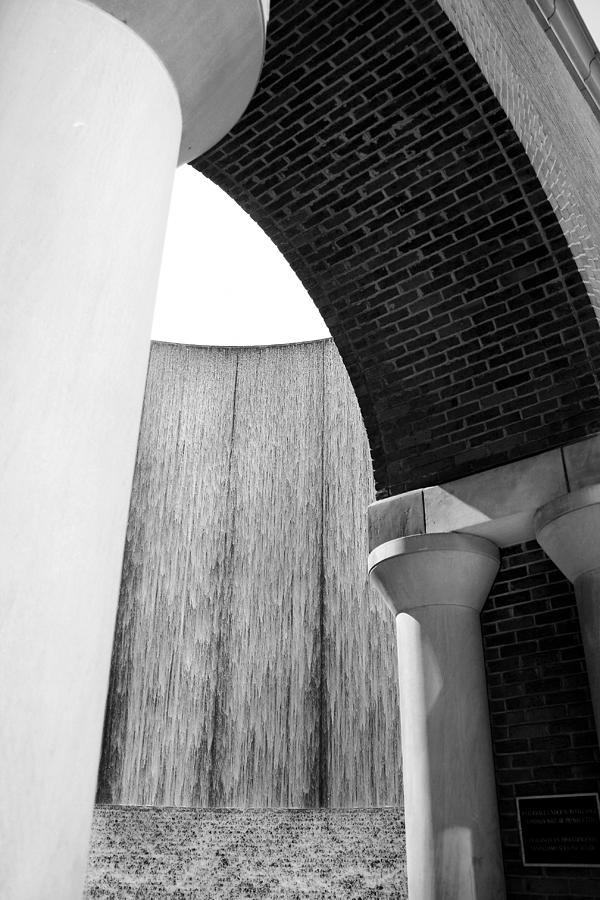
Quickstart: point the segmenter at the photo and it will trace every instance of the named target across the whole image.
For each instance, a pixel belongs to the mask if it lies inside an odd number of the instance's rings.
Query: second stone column
[[[396,539],[377,546],[369,556],[370,578],[396,615],[398,646],[403,773],[409,893],[410,900],[503,900],[505,893],[482,642],[479,615],[499,567],[498,547],[483,538],[461,534],[428,534]]]
[[[549,557],[574,586],[597,731],[600,738],[600,484],[593,484],[552,500],[537,511],[534,522],[538,542]]]

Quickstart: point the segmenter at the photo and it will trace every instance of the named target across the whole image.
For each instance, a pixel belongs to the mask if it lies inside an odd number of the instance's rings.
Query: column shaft
[[[396,615],[398,646],[402,752],[409,900],[503,900],[505,892],[485,675],[479,615],[498,569],[499,555],[495,544],[471,535],[441,533],[412,536],[391,540],[371,550],[369,576]]]
[[[397,621],[403,772],[410,899],[416,900],[492,900],[503,896],[503,874],[501,864],[496,798],[485,675],[479,617],[475,610],[458,606],[430,606],[398,614]]]
[[[537,511],[534,518],[534,525],[538,542],[549,557],[566,577],[574,584],[597,732],[600,739],[600,505],[600,484],[592,484],[552,500]]]
[[[579,575],[575,580],[574,584],[578,608],[580,624],[588,674],[597,732],[600,736],[600,568]]]
[[[14,900],[74,900],[82,895],[126,522],[149,347],[151,319],[171,187],[180,142],[181,114],[176,90],[162,63],[137,35],[117,19],[80,0],[3,0],[0,21],[0,468],[0,685],[0,864],[2,896]]]

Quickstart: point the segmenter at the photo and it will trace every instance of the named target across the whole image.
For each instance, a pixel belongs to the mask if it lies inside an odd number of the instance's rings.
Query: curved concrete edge
[[[299,347],[317,344],[334,344],[333,339],[330,337],[305,340],[263,344],[200,344],[176,341],[158,340],[152,340],[152,345],[165,345],[183,347],[191,349],[223,351],[267,351],[277,349]]]
[[[600,483],[582,488],[552,500],[538,509],[534,515],[534,526],[536,534],[540,533],[547,525],[572,512],[600,503]]]
[[[573,0],[527,0],[530,6],[557,49],[587,100],[597,118],[600,118],[600,53],[592,37]]]
[[[498,547],[487,539],[473,535],[453,533],[433,533],[435,534],[416,535],[393,539],[382,544],[371,551],[368,558],[368,569],[370,574],[376,566],[391,558],[411,554],[426,552],[446,551],[470,553],[488,557],[498,564],[500,558]]]
[[[600,571],[600,484],[585,487],[556,499],[539,509],[534,518],[538,543],[549,557],[567,578],[575,585],[582,576]]]
[[[500,564],[498,548],[484,539],[468,535],[448,534],[434,534],[396,540],[382,546],[379,554],[374,550],[369,575],[370,581],[394,614],[420,615],[426,609],[459,607],[468,609],[473,613],[479,614],[489,593]]]
[[[268,3],[264,0],[173,0],[169,5],[156,0],[81,0],[103,10],[129,27],[154,50],[167,69],[177,89],[182,110],[183,126],[178,165],[186,163],[200,156],[224,137],[241,117],[254,94],[261,72],[265,50]]]

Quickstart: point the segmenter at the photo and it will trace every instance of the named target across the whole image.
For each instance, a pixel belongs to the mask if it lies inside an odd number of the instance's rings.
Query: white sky
[[[186,165],[176,171],[152,333],[153,340],[210,345],[243,345],[284,343],[329,337],[329,333],[315,305],[284,258],[259,226],[229,197],[201,174]],[[600,47],[600,0],[575,0],[596,44]]]
[[[329,333],[311,298],[280,252],[257,224],[226,194],[189,165],[177,169],[167,231],[152,333],[152,340],[211,345],[245,345],[296,342],[328,337]]]
[[[600,47],[600,0],[575,0],[577,6],[595,42],[597,47]]]

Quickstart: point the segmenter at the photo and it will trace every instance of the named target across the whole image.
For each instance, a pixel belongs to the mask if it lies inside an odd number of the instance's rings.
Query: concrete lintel
[[[507,546],[534,538],[533,515],[539,507],[554,498],[566,493],[568,489],[560,449],[548,452],[445,484],[425,489],[424,496],[426,532],[458,531],[479,535],[493,541],[499,546]]]
[[[569,491],[573,491],[600,482],[600,435],[596,435],[585,440],[563,448],[564,459]]]
[[[369,552],[382,544],[400,537],[425,533],[425,525],[423,501],[423,490],[416,490],[375,502],[368,507]]]
[[[370,551],[388,541],[416,534],[448,532],[458,532],[485,537],[501,548],[536,538],[533,521],[535,512],[550,501],[571,492],[600,482],[600,433],[579,442],[447,483],[405,493],[371,504],[368,510]]]

